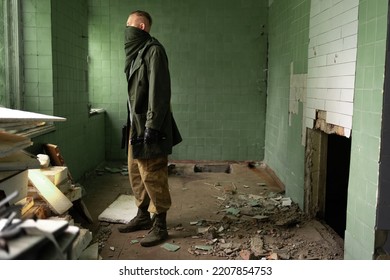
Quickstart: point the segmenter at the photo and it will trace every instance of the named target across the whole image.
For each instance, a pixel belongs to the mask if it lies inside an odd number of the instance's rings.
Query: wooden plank
[[[68,178],[67,173],[68,175],[68,170],[66,166],[50,166],[46,168],[42,168],[41,171],[45,176],[49,178],[49,179],[53,184],[57,186],[61,184]]]
[[[19,170],[23,170],[31,168],[35,169],[40,168],[40,163],[37,158],[37,157],[30,154],[22,150],[23,151],[18,151],[8,156],[0,158],[0,171]]]
[[[44,146],[45,152],[49,155],[51,162],[53,166],[64,166],[65,164],[65,162],[63,158],[60,153],[59,147],[57,145],[51,144],[45,144]]]
[[[33,205],[33,206],[23,213],[22,216],[23,219],[47,219],[48,217],[47,212],[51,212],[46,210],[44,205]]]
[[[1,122],[5,122],[26,121],[65,121],[66,119],[67,118],[53,116],[37,113],[11,109],[0,107],[0,116]]]
[[[42,173],[40,169],[30,169],[28,172],[28,177],[33,186],[38,190],[41,196],[49,205],[52,210],[57,214],[62,214],[71,208],[73,204],[46,176]]]
[[[24,131],[33,129],[44,126],[47,123],[45,122],[34,122],[24,123],[26,122],[14,123],[15,122],[5,123],[0,121],[0,131],[5,131],[9,133],[12,133],[17,134]],[[12,124],[14,125],[9,125]]]
[[[21,210],[21,215],[23,215],[30,209],[34,206],[34,199],[31,197],[27,197],[23,200],[25,200]]]
[[[5,132],[0,131],[0,157],[5,157],[30,146],[33,144],[29,138],[20,136],[13,134]]]
[[[44,147],[45,152],[49,155],[51,163],[54,166],[66,166],[64,159],[61,154],[58,146],[53,144],[45,144]],[[73,179],[68,169],[68,178],[72,183],[73,181]]]
[[[53,144],[48,143],[44,145],[44,149],[47,155],[48,154],[49,155],[51,162],[52,166],[66,166],[64,159],[61,154],[58,146]],[[77,211],[87,222],[92,223],[93,223],[93,221],[92,217],[87,208],[87,207],[81,198],[80,199],[72,200],[73,204],[73,210]],[[68,178],[71,183],[75,182],[74,181],[68,168]],[[62,189],[62,186],[59,188]]]

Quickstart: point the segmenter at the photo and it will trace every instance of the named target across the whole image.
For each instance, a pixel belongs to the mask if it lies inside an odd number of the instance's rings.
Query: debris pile
[[[307,217],[291,199],[280,194],[271,192],[263,195],[237,194],[233,188],[228,192],[224,192],[225,196],[216,198],[223,201],[220,212],[224,213],[220,221],[211,221],[203,220],[190,223],[197,228],[197,237],[200,242],[188,249],[189,253],[195,255],[202,255],[207,254],[228,259],[270,259],[274,260],[281,259],[342,259],[342,253],[328,254],[327,244],[322,241],[314,241],[298,239],[293,232],[309,221]],[[302,252],[303,247],[312,249]]]
[[[9,190],[15,190],[16,197],[10,201],[9,209],[14,209],[13,216],[7,217],[11,221],[14,217],[20,222],[38,221],[42,224],[44,220],[52,220],[54,224],[60,224],[66,222],[67,226],[77,227],[78,231],[76,238],[73,242],[72,254],[67,257],[74,259],[80,258],[92,238],[92,233],[88,230],[83,228],[79,225],[75,225],[73,214],[76,214],[91,223],[92,219],[82,198],[85,193],[83,186],[74,182],[70,173],[62,158],[58,146],[51,144],[45,144],[43,147],[46,153],[35,156],[31,155],[27,165],[24,159],[18,164],[14,163],[9,165],[8,161],[4,161],[2,174],[7,177],[0,189],[0,198],[2,193],[9,194]],[[3,258],[14,258],[17,256],[9,255]],[[21,239],[13,238],[15,244]],[[25,251],[30,250],[33,246],[29,245]],[[14,170],[7,171],[11,168],[15,168],[18,170]],[[27,152],[22,152],[27,156]]]
[[[278,192],[279,188],[269,185],[265,181],[259,182],[256,176],[242,179],[236,175],[237,181],[233,181],[231,174],[221,172],[217,175],[213,174],[200,176],[201,172],[195,172],[190,164],[183,164],[178,166],[170,163],[168,170],[172,180],[172,190],[185,201],[190,201],[190,203],[179,202],[174,210],[182,210],[177,221],[173,216],[175,212],[176,216],[180,211],[172,212],[171,222],[178,221],[173,225],[169,224],[170,238],[164,243],[159,246],[159,250],[169,252],[168,257],[172,254],[190,254],[192,259],[213,259],[217,258],[233,260],[241,259],[248,260],[257,260],[261,259],[274,260],[307,259],[343,259],[343,250],[339,239],[329,227],[319,221],[307,217],[290,197],[286,197],[284,192]],[[117,246],[115,225],[108,223],[101,223],[99,231],[95,236],[103,255],[107,254],[107,258],[132,258],[141,250],[138,243],[144,232],[136,233],[131,236],[131,240],[123,246],[131,246],[126,250],[116,251],[115,255],[111,247]],[[112,168],[102,167],[97,175],[108,173],[119,174],[124,168]],[[231,170],[232,173],[237,172],[236,164]],[[239,170],[245,177],[244,168]],[[109,234],[114,234],[113,239]]]

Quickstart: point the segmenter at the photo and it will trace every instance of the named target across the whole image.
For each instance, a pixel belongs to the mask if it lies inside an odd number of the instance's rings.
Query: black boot
[[[151,228],[152,226],[152,221],[150,217],[150,213],[145,209],[138,208],[138,211],[136,216],[128,223],[122,226],[119,226],[118,229],[119,232],[124,233],[132,232],[140,230],[146,230]]]
[[[166,211],[165,213],[157,214],[155,216],[155,220],[152,228],[149,232],[140,242],[141,246],[146,247],[148,247],[156,245],[160,243],[168,238],[168,233],[166,223]]]

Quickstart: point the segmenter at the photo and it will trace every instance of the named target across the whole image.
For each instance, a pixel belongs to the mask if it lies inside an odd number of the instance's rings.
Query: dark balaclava
[[[128,77],[132,61],[135,59],[138,53],[145,45],[151,38],[150,34],[147,32],[141,29],[131,26],[127,26],[125,30],[125,41],[124,46],[126,58],[125,63],[125,71],[124,71]]]

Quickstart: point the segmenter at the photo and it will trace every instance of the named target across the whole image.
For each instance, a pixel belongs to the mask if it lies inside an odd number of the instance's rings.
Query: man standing
[[[171,199],[168,182],[168,155],[172,153],[172,147],[181,142],[182,139],[172,114],[170,101],[171,95],[170,75],[168,65],[168,59],[164,48],[159,41],[149,34],[152,23],[152,17],[145,11],[133,11],[128,18],[125,33],[125,51],[126,55],[125,70],[128,86],[128,127],[130,127],[129,135],[128,158],[129,178],[138,209],[137,215],[128,223],[118,228],[119,232],[130,232],[141,230],[150,229],[149,233],[141,240],[140,244],[145,247],[157,245],[168,237],[166,221],[167,212],[171,205]],[[152,223],[151,213],[155,217]]]

